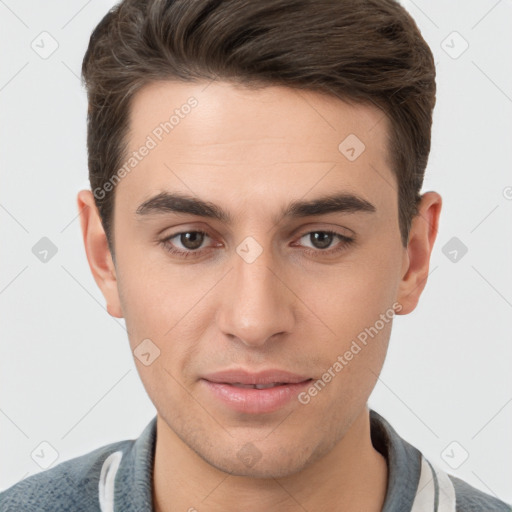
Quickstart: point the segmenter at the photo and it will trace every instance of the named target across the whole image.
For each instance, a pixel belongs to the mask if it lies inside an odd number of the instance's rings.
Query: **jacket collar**
[[[155,416],[145,428],[140,436],[133,444],[128,452],[123,455],[115,480],[114,501],[114,512],[153,512],[153,507],[152,488],[153,476],[154,458],[156,442],[156,424],[157,416]]]
[[[401,438],[386,420],[375,411],[370,410],[370,416],[371,438],[373,446],[385,457],[388,468],[388,481],[386,495],[382,512],[390,512],[411,511],[418,487],[421,469],[421,452]]]

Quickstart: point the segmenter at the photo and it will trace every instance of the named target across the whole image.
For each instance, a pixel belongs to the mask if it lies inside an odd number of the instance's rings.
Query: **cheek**
[[[205,315],[204,309],[209,292],[218,280],[217,276],[204,272],[204,278],[198,279],[196,273],[188,272],[185,266],[156,263],[143,263],[133,260],[119,261],[118,283],[119,293],[131,348],[137,355],[138,347],[145,340],[149,340],[157,347],[158,359],[148,368],[136,361],[145,384],[163,379],[162,382],[172,381],[171,375],[182,380],[185,369],[189,367],[191,361],[200,356],[198,340],[204,339],[204,330],[209,324],[210,318]],[[130,271],[133,267],[138,271]]]
[[[176,285],[176,281],[171,282],[165,277],[165,273],[144,272],[140,271],[130,277],[124,273],[120,283],[120,296],[124,313],[130,346],[140,377],[146,391],[159,410],[162,404],[177,410],[185,404],[193,408],[193,402],[189,402],[190,398],[183,388],[187,388],[194,382],[186,370],[194,360],[200,357],[197,340],[202,337],[198,316],[199,310],[193,307],[201,290],[195,290],[193,286],[181,288],[182,284]]]
[[[216,280],[216,275],[206,270],[198,278],[198,270],[186,265],[172,264],[160,255],[158,259],[144,256],[132,250],[131,254],[125,253],[118,263],[118,284],[120,299],[127,324],[130,332],[134,331],[141,335],[162,337],[192,311],[196,303],[206,295]],[[154,248],[150,252],[158,252]]]
[[[377,258],[361,254],[352,260],[335,267],[322,270],[322,274],[305,274],[298,280],[300,293],[311,307],[339,337],[346,339],[372,324],[394,305],[399,283],[400,261],[396,254],[382,254]]]
[[[385,358],[395,312],[393,308],[399,283],[400,267],[400,252],[395,248],[384,249],[379,250],[370,249],[358,251],[357,256],[330,270],[328,275],[303,276],[300,284],[304,294],[308,297],[307,303],[328,327],[322,342],[317,344],[317,350],[321,347],[324,368],[329,369],[338,361],[337,366],[330,371],[336,374],[335,383],[325,395],[326,399],[338,401],[345,407],[351,402],[369,394],[372,390]],[[312,330],[310,336],[316,335]]]

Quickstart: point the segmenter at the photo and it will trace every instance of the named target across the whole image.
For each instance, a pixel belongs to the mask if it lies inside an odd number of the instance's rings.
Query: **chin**
[[[246,477],[264,479],[287,477],[299,472],[309,465],[321,454],[304,453],[291,446],[289,451],[283,451],[283,447],[276,449],[271,449],[261,452],[251,443],[247,443],[239,450],[228,457],[224,454],[217,454],[211,453],[206,456],[201,456],[204,460],[217,469],[233,476]]]

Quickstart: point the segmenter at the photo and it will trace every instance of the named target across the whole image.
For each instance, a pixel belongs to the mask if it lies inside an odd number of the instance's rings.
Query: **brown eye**
[[[332,242],[334,237],[332,233],[321,231],[318,231],[309,233],[310,240],[315,248],[320,249],[325,249],[330,246]]]
[[[317,230],[317,231],[304,232],[300,238],[300,245],[303,246],[305,252],[314,255],[332,255],[341,252],[354,242],[354,239],[333,231],[327,230]]]
[[[201,232],[195,231],[185,232],[179,234],[179,240],[183,247],[190,250],[194,250],[200,247],[204,240],[205,234]]]
[[[171,254],[185,258],[199,256],[205,251],[209,249],[201,247],[205,241],[205,238],[210,238],[207,233],[200,231],[184,231],[182,232],[176,233],[166,238],[160,242],[165,249]]]

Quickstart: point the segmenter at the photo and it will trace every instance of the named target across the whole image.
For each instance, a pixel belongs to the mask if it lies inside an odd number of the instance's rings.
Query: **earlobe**
[[[92,274],[106,301],[106,308],[109,314],[115,317],[119,318],[123,317],[119,296],[118,285],[115,267],[106,236],[91,190],[82,190],[78,193],[77,201],[84,245],[88,261]]]
[[[434,243],[437,235],[442,202],[441,196],[435,192],[427,192],[422,195],[417,214],[412,221],[404,262],[404,266],[397,299],[402,304],[402,309],[399,314],[408,314],[415,309],[428,278],[430,259]]]

